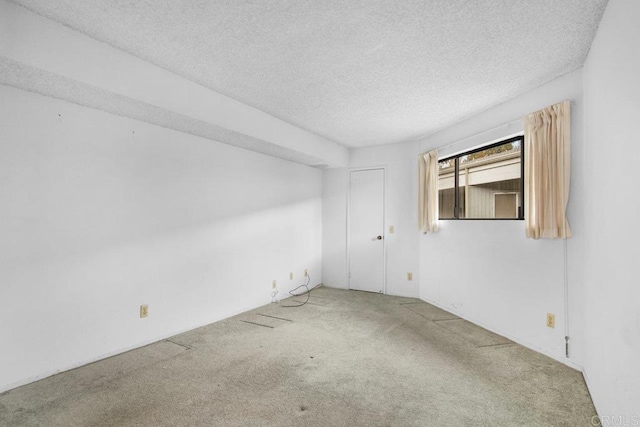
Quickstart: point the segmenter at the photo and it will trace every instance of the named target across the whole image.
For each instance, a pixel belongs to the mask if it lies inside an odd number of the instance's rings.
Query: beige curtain
[[[525,170],[525,228],[527,237],[536,239],[543,238],[566,238],[572,236],[566,217],[566,210],[569,196],[570,174],[570,102],[566,101],[548,107],[523,117],[525,135],[524,148]]]
[[[425,233],[438,231],[438,153],[436,149],[419,156],[418,162],[419,176],[419,207],[418,218],[419,230]]]

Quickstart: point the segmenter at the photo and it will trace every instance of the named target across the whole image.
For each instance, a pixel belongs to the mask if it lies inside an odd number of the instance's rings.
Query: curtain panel
[[[418,222],[419,230],[425,233],[438,231],[438,213],[439,209],[438,202],[438,150],[433,150],[426,153],[420,154],[418,160],[419,177],[418,218]]]
[[[547,107],[523,117],[524,130],[525,190],[524,198],[525,202],[525,231],[528,238],[538,239],[543,238],[547,239],[566,238],[572,236],[566,216],[566,212],[569,196],[570,174],[570,100]]]

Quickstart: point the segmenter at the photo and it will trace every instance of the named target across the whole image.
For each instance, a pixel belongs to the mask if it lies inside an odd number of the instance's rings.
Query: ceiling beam
[[[348,151],[345,147],[197,84],[122,51],[4,0],[0,0],[0,83],[169,128],[258,152],[317,167],[341,167],[348,165]]]

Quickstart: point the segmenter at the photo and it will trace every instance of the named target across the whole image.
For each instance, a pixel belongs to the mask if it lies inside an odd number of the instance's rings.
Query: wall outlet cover
[[[148,305],[144,304],[145,305],[140,305],[140,318],[143,318],[148,317]]]
[[[547,327],[554,328],[555,326],[555,315],[551,313],[547,313],[547,317],[546,324]]]

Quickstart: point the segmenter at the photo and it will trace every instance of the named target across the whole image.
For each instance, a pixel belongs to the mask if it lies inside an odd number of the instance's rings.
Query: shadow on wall
[[[141,122],[7,87],[1,87],[2,96],[8,100],[2,107],[3,121],[8,124],[0,129],[0,199],[3,203],[0,219],[0,251],[8,265],[22,264],[27,266],[42,260],[92,252],[190,227],[300,202],[322,195],[321,171],[316,169]]]
[[[85,158],[67,158],[61,161],[59,155],[52,154],[52,162],[43,155],[33,161],[28,158],[8,160],[8,175],[12,181],[0,191],[6,204],[2,218],[4,239],[12,249],[5,254],[8,265],[31,265],[34,261],[61,258],[100,251],[188,228],[197,228],[231,218],[288,206],[320,194],[319,186],[308,180],[293,180],[272,165],[243,174],[248,167],[241,162],[220,164],[192,161],[186,164],[179,159],[165,157],[158,160],[156,152],[155,159],[144,162],[129,158],[100,159],[90,166]],[[216,173],[207,175],[208,168],[214,168]],[[268,181],[262,188],[261,175]]]
[[[164,297],[178,297],[190,281],[215,285],[217,281],[232,272],[238,278],[233,281],[249,281],[260,271],[275,279],[278,273],[276,266],[281,263],[306,265],[302,269],[320,264],[321,234],[321,199],[318,197],[299,202],[206,223],[193,224],[179,229],[166,230],[161,234],[157,233],[109,242],[99,246],[84,246],[82,251],[60,251],[49,257],[36,258],[24,253],[14,255],[25,262],[3,268],[6,280],[3,295],[10,301],[21,302],[20,294],[28,287],[41,288],[39,299],[50,297],[54,300],[60,293],[73,288],[73,284],[81,284],[80,288],[91,291],[95,295],[112,293],[116,290],[125,293],[134,288],[147,287],[150,292],[160,284],[166,284],[166,291],[176,291],[175,295],[165,293]]]
[[[8,351],[0,355],[0,390],[11,384],[18,384],[26,378],[39,378],[171,335],[225,318],[271,301],[271,281],[277,280],[280,294],[284,295],[302,282],[304,268],[308,269],[315,285],[321,281],[321,201],[319,197],[243,215],[195,225],[106,247],[42,260],[7,271],[2,301],[11,301],[10,306],[3,306],[2,324],[9,325],[12,319],[23,319],[5,334]],[[139,304],[149,304],[150,318],[138,319]],[[289,272],[294,272],[296,280],[289,280]]]
[[[320,282],[322,231],[322,183],[320,170],[167,129],[0,85],[0,110],[4,125],[0,127],[0,237],[0,270],[3,276],[0,288],[0,334],[8,351],[0,353],[0,390],[5,389],[212,322],[271,301],[271,280],[279,280],[281,293],[299,282],[288,280],[290,271],[300,278],[305,267]],[[139,319],[139,305],[149,304],[149,318]]]

